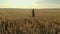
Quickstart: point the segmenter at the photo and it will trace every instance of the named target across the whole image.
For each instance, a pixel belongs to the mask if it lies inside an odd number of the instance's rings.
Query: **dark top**
[[[32,11],[32,17],[34,17],[35,16],[34,9]]]

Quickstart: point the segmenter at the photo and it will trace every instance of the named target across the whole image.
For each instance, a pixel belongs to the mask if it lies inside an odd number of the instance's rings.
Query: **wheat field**
[[[52,10],[48,9],[42,10],[44,9],[35,9],[35,17],[30,16],[33,15],[31,13],[32,9],[0,9],[0,34],[60,34],[60,10],[55,10],[57,9]]]

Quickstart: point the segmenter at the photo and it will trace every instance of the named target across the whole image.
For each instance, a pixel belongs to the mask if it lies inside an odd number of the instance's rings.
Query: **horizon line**
[[[43,7],[45,8],[0,8],[1,9],[60,9],[60,8],[50,7],[52,8]]]

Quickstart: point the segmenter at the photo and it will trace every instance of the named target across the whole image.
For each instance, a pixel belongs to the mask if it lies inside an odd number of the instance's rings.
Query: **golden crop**
[[[43,13],[40,13],[41,16],[35,16],[35,17],[31,17],[31,16],[25,16],[26,15],[22,16],[22,15],[14,15],[12,14],[12,15],[3,15],[3,14],[0,14],[0,34],[60,34],[60,15],[52,15],[53,13],[51,12],[52,14],[50,15],[50,16],[49,15],[47,16],[48,13],[44,13],[44,14],[46,14],[46,15],[43,15]],[[38,13],[37,13],[38,14]],[[51,15],[52,15],[52,16]]]
[[[55,17],[50,16],[52,17],[49,18],[45,17],[23,17],[17,16],[19,17],[15,16],[4,16],[6,17],[2,16],[2,18],[0,15],[0,34],[56,34],[60,32],[60,20]]]

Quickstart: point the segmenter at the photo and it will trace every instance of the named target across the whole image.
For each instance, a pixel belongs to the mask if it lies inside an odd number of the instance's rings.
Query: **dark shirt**
[[[33,9],[32,13],[32,17],[34,17],[35,16],[34,9]]]

